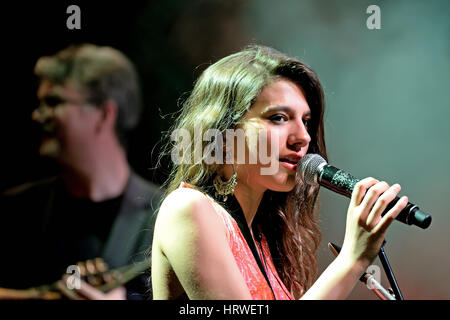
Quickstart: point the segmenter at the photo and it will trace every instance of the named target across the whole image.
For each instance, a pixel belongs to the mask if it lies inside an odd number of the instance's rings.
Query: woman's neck
[[[254,185],[250,185],[247,181],[244,181],[238,177],[237,180],[237,184],[235,188],[234,194],[243,212],[250,230],[252,230],[251,226],[266,189],[258,188]],[[231,165],[224,165],[223,174],[224,179],[229,180],[233,173],[233,169]]]

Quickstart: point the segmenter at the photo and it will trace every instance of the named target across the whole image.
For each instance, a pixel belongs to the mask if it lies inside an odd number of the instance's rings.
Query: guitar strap
[[[150,219],[148,198],[152,191],[132,172],[129,181],[125,191],[122,204],[107,241],[104,247],[102,257],[108,264],[112,268],[117,268],[134,262],[134,258],[138,260],[142,260],[142,256],[145,252],[137,252],[140,248],[140,242],[146,240],[142,233],[150,234],[153,230],[153,226]],[[151,238],[150,243],[146,245],[151,246]]]

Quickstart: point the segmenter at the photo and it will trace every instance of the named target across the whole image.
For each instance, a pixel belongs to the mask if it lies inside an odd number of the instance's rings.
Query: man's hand
[[[126,300],[126,290],[124,286],[120,286],[106,293],[99,290],[80,279],[80,287],[73,289],[69,289],[67,285],[68,275],[64,275],[62,279],[58,283],[58,287],[63,294],[68,298],[72,300]]]

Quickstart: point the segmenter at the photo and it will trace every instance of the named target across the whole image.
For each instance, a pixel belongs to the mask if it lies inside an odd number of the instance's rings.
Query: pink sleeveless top
[[[256,245],[257,250],[264,267],[272,288],[273,293],[259,267],[237,223],[231,215],[226,210],[210,197],[206,195],[211,201],[216,211],[222,219],[226,228],[228,242],[237,265],[246,282],[248,288],[254,300],[292,300],[294,299],[281,280],[278,275],[270,253],[270,250],[266,238],[262,234],[261,247]],[[190,188],[197,189],[189,184],[182,182],[179,188]]]

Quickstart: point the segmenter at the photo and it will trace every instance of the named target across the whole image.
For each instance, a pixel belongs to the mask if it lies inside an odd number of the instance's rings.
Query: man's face
[[[32,112],[32,119],[41,124],[43,131],[43,136],[39,151],[42,156],[49,156],[65,163],[69,163],[75,159],[79,159],[95,137],[95,125],[100,115],[100,110],[88,105],[80,91],[73,85],[69,83],[62,85],[54,84],[47,80],[43,80],[38,89],[37,95],[41,105]]]

